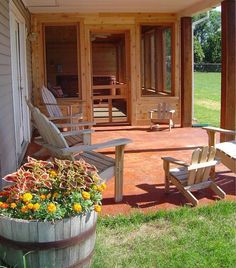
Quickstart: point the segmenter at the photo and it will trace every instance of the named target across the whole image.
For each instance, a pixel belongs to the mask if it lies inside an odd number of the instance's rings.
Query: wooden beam
[[[236,130],[236,0],[226,0],[222,2],[222,14],[221,12],[222,20],[222,62],[221,85],[221,128],[225,129]],[[221,135],[221,141],[225,141],[233,138],[229,135]]]
[[[187,8],[183,10],[178,13],[177,12],[177,17],[181,18],[182,17],[192,16],[198,14],[196,13],[200,13],[205,12],[210,10],[214,7],[218,6],[223,1],[221,0],[201,0],[199,3],[199,1],[195,4],[190,6]]]
[[[185,17],[181,18],[181,126],[184,127],[191,127],[192,125],[192,18],[190,17]]]

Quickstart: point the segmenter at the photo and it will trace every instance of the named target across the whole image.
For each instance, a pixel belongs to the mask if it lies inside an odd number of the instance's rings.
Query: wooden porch
[[[138,209],[144,211],[163,209],[170,209],[188,204],[183,195],[177,191],[175,187],[171,187],[169,195],[164,193],[164,172],[161,157],[166,156],[170,156],[187,161],[190,159],[193,150],[208,143],[208,139],[206,131],[200,128],[175,128],[169,133],[167,126],[163,126],[160,130],[154,131],[150,131],[149,126],[116,126],[114,127],[96,127],[92,140],[93,143],[105,141],[109,139],[122,138],[120,137],[133,139],[133,143],[127,145],[125,152],[124,185],[124,197],[122,202],[118,203],[114,203],[114,179],[110,180],[104,193],[103,208],[103,214],[121,214],[129,213]],[[235,178],[235,174],[231,173],[226,167],[221,164],[216,167],[217,177],[216,183],[226,192],[226,199],[231,200],[235,200],[236,191]],[[215,202],[218,198],[209,190],[203,190],[194,193],[199,200],[200,206],[209,203]],[[28,149],[28,156],[41,149],[32,142]],[[114,155],[113,149],[106,149],[102,152],[110,156]],[[43,158],[48,158],[45,154]]]

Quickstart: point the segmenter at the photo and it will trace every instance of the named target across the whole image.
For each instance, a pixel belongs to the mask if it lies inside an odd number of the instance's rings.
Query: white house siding
[[[31,96],[32,82],[32,66],[31,47],[31,43],[29,39],[26,40],[27,50],[27,74],[28,82],[29,96]],[[29,34],[31,31],[31,27],[30,14],[28,10],[24,7],[23,3],[19,0],[13,0],[14,3],[25,19],[26,23],[27,34]]]
[[[9,10],[9,0],[1,0],[0,3],[0,173],[1,177],[7,173],[13,171],[16,167],[17,162],[15,149],[16,147],[14,133],[15,135],[14,128],[13,103],[13,98],[11,80],[11,75],[10,40]]]
[[[14,123],[13,100],[11,69],[11,62],[10,39],[10,29],[9,6],[9,0],[1,0],[0,3],[0,178],[6,174],[12,172],[16,170],[18,164],[17,162]],[[27,43],[27,48],[28,88],[31,89],[31,58],[30,43]],[[27,23],[27,28],[30,29],[30,16],[20,1],[14,1],[14,2],[26,19]],[[1,186],[1,179],[0,181],[0,188]]]

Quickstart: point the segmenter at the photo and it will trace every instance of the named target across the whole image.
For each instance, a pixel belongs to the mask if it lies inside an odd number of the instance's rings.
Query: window
[[[46,67],[46,72],[47,86],[49,90],[53,93],[55,97],[77,97],[81,98],[80,83],[78,75],[78,54],[77,25],[68,25],[66,26],[45,26],[45,45]]]
[[[172,30],[170,26],[160,26],[143,25],[141,28],[141,75],[142,95],[160,95],[167,96],[172,94],[172,35]]]

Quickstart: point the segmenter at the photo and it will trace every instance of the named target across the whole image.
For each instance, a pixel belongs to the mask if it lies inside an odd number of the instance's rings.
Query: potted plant
[[[106,186],[101,180],[95,167],[81,160],[77,161],[62,160],[56,159],[52,162],[37,160],[28,157],[28,162],[22,166],[14,173],[7,175],[2,179],[9,184],[0,193],[0,257],[6,263],[13,266],[22,267],[27,263],[28,267],[58,267],[85,267],[89,266],[95,242],[95,230],[97,218],[97,212],[101,211],[102,192]]]

